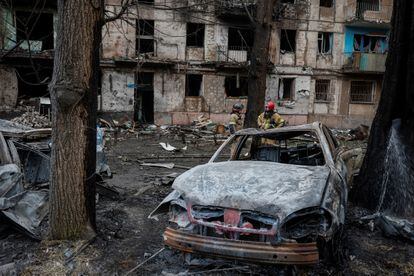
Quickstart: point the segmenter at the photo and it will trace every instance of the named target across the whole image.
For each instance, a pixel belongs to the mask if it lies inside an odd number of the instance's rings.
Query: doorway
[[[136,86],[135,91],[134,120],[143,123],[149,124],[154,122],[154,92],[153,85],[154,73],[150,72],[137,72],[136,75]]]

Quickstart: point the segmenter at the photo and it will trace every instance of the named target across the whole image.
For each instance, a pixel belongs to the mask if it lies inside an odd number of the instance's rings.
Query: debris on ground
[[[197,129],[200,129],[211,130],[211,131],[215,129],[216,125],[212,120],[204,117],[204,115],[200,115],[197,119],[198,120],[193,121],[192,126],[193,126]]]
[[[48,214],[48,191],[45,190],[31,191],[24,188],[22,180],[23,175],[16,164],[6,164],[1,166],[0,167],[0,212],[13,226],[17,226],[19,230],[22,230],[31,237],[37,239],[41,239],[42,234],[40,231],[39,226]]]
[[[184,166],[173,164],[175,163],[147,163],[143,162],[139,164],[142,166],[157,167],[158,167],[170,169],[176,168],[185,169],[190,169],[191,167]]]
[[[180,149],[170,145],[171,144],[167,143],[160,142],[159,144],[161,145],[164,150],[168,151],[172,151],[177,152],[182,150],[183,151],[187,150],[187,146],[184,146],[184,147]]]
[[[34,128],[47,128],[51,126],[51,124],[50,119],[46,116],[42,115],[38,112],[33,109],[31,109],[22,114],[22,115],[11,120],[14,123],[22,124],[23,125]]]
[[[361,221],[369,220],[368,225],[371,231],[374,231],[374,227],[378,225],[378,228],[382,230],[383,234],[387,237],[391,237],[409,241],[414,242],[414,222],[410,222],[410,221],[404,218],[398,218],[394,216],[378,212],[372,215],[361,217]]]
[[[362,141],[367,139],[369,135],[369,126],[361,124],[361,125],[353,129],[344,130],[338,129],[332,129],[332,131],[335,136],[338,140],[349,141]]]
[[[184,171],[175,164],[179,164],[188,168],[208,162],[211,156],[226,138],[227,134],[215,134],[216,130],[198,129],[193,126],[172,126],[136,125],[133,133],[124,128],[100,123],[104,130],[105,150],[108,165],[113,173],[113,178],[104,178],[104,182],[97,187],[100,197],[96,207],[98,235],[92,244],[76,254],[78,246],[69,246],[51,241],[37,242],[4,223],[0,222],[0,276],[4,265],[16,270],[16,275],[45,275],[52,274],[61,275],[70,274],[123,275],[149,258],[163,246],[162,233],[168,223],[168,219],[161,214],[158,222],[146,218],[150,213],[171,191],[171,187],[168,183]],[[369,213],[351,215],[347,214],[345,233],[346,256],[348,261],[342,273],[346,275],[382,275],[386,274],[405,275],[414,275],[414,245],[398,239],[385,238],[377,226],[372,232],[365,223],[357,222],[360,217]],[[155,257],[141,266],[131,274],[154,275],[278,275],[281,273],[270,267],[240,263],[213,263],[206,267],[187,264],[181,254],[167,248]],[[25,145],[30,147],[31,153],[35,149],[47,155],[46,148],[36,143],[37,137],[30,138],[25,131],[33,131],[32,127],[22,131],[19,127],[12,133],[7,134],[6,141],[14,140],[22,144],[13,144],[22,151]],[[309,269],[308,275],[335,275],[338,269],[328,264],[321,264]],[[187,152],[168,152],[160,146],[160,142],[168,143],[177,148],[188,146]],[[48,182],[26,185],[27,189],[40,190],[48,187]],[[141,166],[139,162],[160,164],[173,163],[173,168],[146,166]],[[351,143],[344,140],[340,142],[357,147],[366,143],[356,140]],[[352,213],[356,208],[349,205],[348,212]],[[48,136],[43,136],[46,141],[50,134],[50,128]],[[0,129],[3,133],[2,125],[0,120]]]

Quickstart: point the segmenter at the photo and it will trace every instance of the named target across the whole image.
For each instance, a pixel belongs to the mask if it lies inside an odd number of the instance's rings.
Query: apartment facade
[[[101,87],[98,104],[100,111],[115,116],[128,116],[137,120],[159,124],[188,124],[202,114],[216,122],[226,123],[233,104],[239,102],[246,104],[249,63],[254,36],[249,24],[249,16],[254,15],[256,7],[254,1],[206,0],[147,0],[129,8],[123,18],[107,24],[102,30]],[[387,52],[392,0],[282,0],[274,10],[269,56],[269,67],[267,78],[266,100],[274,100],[277,104],[278,112],[288,119],[290,124],[298,124],[319,120],[332,127],[353,127],[362,123],[369,125],[375,113],[381,90]],[[14,104],[19,96],[26,93],[28,80],[19,80],[26,71],[15,68],[23,59],[13,60],[10,52],[7,57],[0,59],[0,89],[3,103]],[[10,26],[0,30],[2,53],[16,46],[20,40],[19,53],[28,53],[21,45],[29,44],[38,45],[35,38],[26,43],[24,38],[19,38]],[[45,56],[48,50],[44,41],[41,47],[36,48],[37,62],[45,68],[50,58]],[[120,10],[120,0],[106,0],[107,10],[114,14]],[[3,18],[11,18],[22,15],[15,10],[3,11]],[[54,12],[47,20],[56,21]]]

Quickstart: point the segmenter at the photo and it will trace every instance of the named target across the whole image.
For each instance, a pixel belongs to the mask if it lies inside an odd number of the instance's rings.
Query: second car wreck
[[[165,244],[173,248],[189,253],[198,253],[227,258],[271,264],[314,264],[327,255],[332,255],[344,224],[348,185],[352,175],[352,166],[347,164],[360,151],[350,152],[340,147],[328,128],[319,123],[264,131],[249,129],[240,131],[230,138],[221,146],[208,163],[191,169],[177,178],[173,185],[173,190],[149,217],[154,217],[160,213],[169,211],[171,225],[164,233]]]

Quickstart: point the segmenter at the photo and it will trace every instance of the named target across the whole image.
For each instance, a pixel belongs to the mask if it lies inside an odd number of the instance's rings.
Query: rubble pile
[[[51,123],[48,117],[42,115],[38,112],[32,109],[27,111],[23,114],[22,115],[11,120],[12,122],[16,123],[35,128],[47,128],[51,126]]]
[[[332,129],[332,132],[334,135],[338,140],[347,141],[355,141],[357,140],[362,141],[367,139],[369,135],[369,126],[363,125],[361,125],[353,129],[344,130],[338,129]]]

